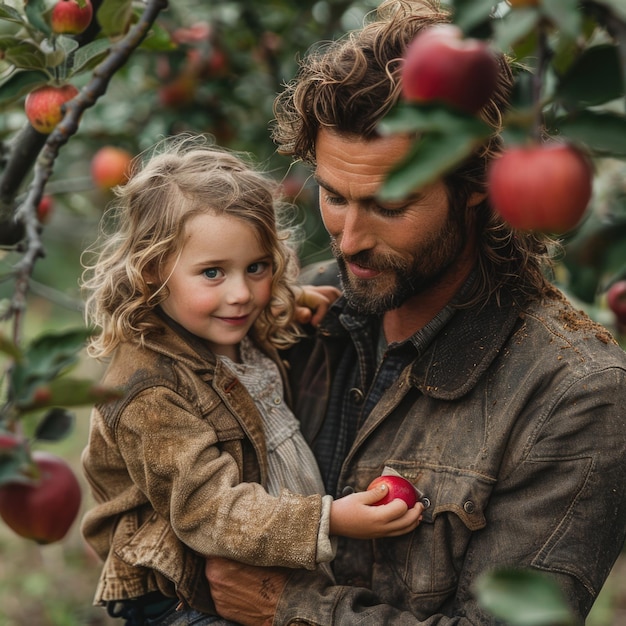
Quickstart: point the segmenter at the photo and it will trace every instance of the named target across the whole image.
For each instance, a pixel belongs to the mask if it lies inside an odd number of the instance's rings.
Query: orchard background
[[[186,132],[211,133],[219,144],[250,153],[283,183],[285,193],[293,201],[307,238],[300,252],[302,264],[329,257],[325,234],[317,218],[316,195],[307,171],[276,155],[268,130],[274,96],[297,71],[297,58],[311,45],[359,27],[378,1],[306,0],[175,0],[168,6],[165,0],[92,0],[94,17],[82,33],[59,34],[51,29],[52,11],[59,0],[15,0],[0,2],[0,479],[0,485],[22,478],[34,450],[48,450],[70,462],[83,486],[82,511],[90,500],[79,469],[79,455],[87,439],[89,404],[106,391],[94,387],[102,368],[82,355],[82,307],[78,286],[81,252],[96,238],[99,221],[113,194],[90,167],[95,154],[103,147],[115,147],[135,156],[165,136]],[[562,234],[565,251],[556,268],[555,282],[593,317],[606,325],[626,348],[626,317],[618,318],[607,302],[608,289],[626,279],[626,6],[623,0],[580,2],[573,0],[451,0],[455,21],[468,37],[478,38],[514,56],[519,61],[513,111],[505,120],[508,147],[537,140],[539,127],[584,149],[593,160],[595,174],[592,199],[583,220],[571,231]],[[103,609],[90,607],[100,565],[82,542],[76,521],[64,539],[44,546],[19,536],[0,521],[0,626],[108,625]],[[405,105],[388,117],[388,132],[416,129],[429,139],[390,179],[387,193],[394,195],[432,178],[460,159],[479,132],[471,119],[441,106]],[[64,108],[64,117],[49,135],[36,131],[25,115],[26,96],[45,85],[74,84],[79,94]],[[626,625],[626,566],[620,558],[588,622],[591,626]],[[17,446],[5,444],[8,436],[17,438]],[[110,159],[103,169],[116,166]],[[83,9],[87,0],[76,0]]]

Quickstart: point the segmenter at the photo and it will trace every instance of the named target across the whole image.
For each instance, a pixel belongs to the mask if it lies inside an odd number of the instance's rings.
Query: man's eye
[[[377,207],[377,211],[381,216],[388,217],[398,217],[402,214],[402,210],[398,209],[391,209],[380,206]]]
[[[340,205],[345,204],[345,199],[339,196],[329,195],[325,195],[324,198],[325,203],[331,205]]]
[[[215,279],[221,277],[223,273],[217,268],[208,268],[203,271],[203,275],[207,278],[211,279]]]

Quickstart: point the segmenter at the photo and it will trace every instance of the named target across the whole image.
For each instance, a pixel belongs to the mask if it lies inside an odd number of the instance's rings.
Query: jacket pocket
[[[419,615],[425,607],[436,608],[456,586],[467,546],[473,533],[487,526],[484,513],[495,479],[457,468],[389,461],[385,463],[415,484],[423,494],[422,501],[426,507],[422,521],[414,532],[399,537],[379,539],[374,542],[375,564],[374,573],[376,590],[384,596],[386,601],[403,604],[410,610],[418,610]]]

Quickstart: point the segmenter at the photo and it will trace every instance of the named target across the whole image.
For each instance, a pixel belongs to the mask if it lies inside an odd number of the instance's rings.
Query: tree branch
[[[114,73],[124,65],[132,53],[142,42],[160,12],[167,7],[167,0],[148,0],[146,7],[138,22],[131,28],[125,37],[112,46],[109,54],[94,70],[92,78],[76,97],[67,103],[64,110],[64,117],[54,130],[47,138],[35,164],[33,179],[29,186],[25,199],[16,212],[16,221],[25,227],[27,245],[23,257],[15,266],[16,286],[6,318],[15,317],[13,333],[13,342],[18,343],[21,332],[21,318],[25,309],[29,283],[36,261],[44,255],[44,251],[40,235],[41,226],[37,220],[36,207],[41,198],[45,186],[52,173],[54,163],[60,149],[78,129],[80,119],[84,111],[95,104],[99,97],[104,94]]]

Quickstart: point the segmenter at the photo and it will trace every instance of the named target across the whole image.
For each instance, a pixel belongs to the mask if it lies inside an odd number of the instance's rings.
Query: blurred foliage
[[[230,0],[175,0],[166,5],[155,0],[93,0],[97,18],[85,33],[73,37],[51,33],[46,17],[55,0],[8,0],[0,3],[0,237],[5,245],[0,252],[0,314],[5,324],[0,335],[0,363],[5,369],[0,390],[6,398],[0,423],[0,463],[5,463],[4,479],[28,458],[21,442],[15,453],[9,435],[17,420],[28,439],[54,442],[66,435],[72,422],[67,411],[58,407],[90,402],[104,392],[84,380],[68,377],[85,335],[72,329],[83,324],[78,283],[81,251],[95,239],[101,215],[113,194],[95,188],[90,175],[90,158],[102,145],[113,144],[138,155],[163,137],[183,132],[211,133],[221,145],[248,152],[284,183],[285,193],[295,202],[306,239],[300,252],[303,263],[329,256],[325,232],[317,217],[316,196],[307,171],[276,154],[268,130],[275,95],[296,72],[298,57],[316,42],[332,39],[362,24],[365,14],[379,5],[377,0]],[[624,115],[626,72],[626,7],[623,0],[542,0],[538,6],[511,10],[506,3],[493,0],[450,0],[457,22],[468,36],[488,39],[520,61],[513,114],[507,119],[506,142],[518,143],[534,132],[539,108],[550,132],[583,144],[595,157],[596,175],[593,200],[584,223],[565,237],[566,253],[557,270],[557,282],[595,317],[611,328],[614,321],[603,300],[608,285],[626,274],[626,136]],[[462,158],[483,127],[451,111],[404,107],[388,117],[388,129],[419,128],[432,136],[406,163],[399,185],[415,186]],[[72,82],[82,91],[57,130],[47,137],[34,132],[23,111],[25,96],[42,83]],[[485,580],[483,589],[495,613],[512,586],[535,590],[533,582],[498,578]],[[23,582],[45,590],[39,604],[32,595],[27,607],[52,612],[59,592],[50,593],[51,583],[31,574]],[[44,225],[37,221],[36,206],[44,192],[53,198],[53,211]],[[149,29],[130,44],[130,32],[152,10]],[[63,608],[61,617],[45,616],[49,623],[75,624]],[[27,230],[25,241],[13,231],[16,212]],[[22,622],[44,624],[43,613]],[[439,158],[444,145],[447,158]]]

